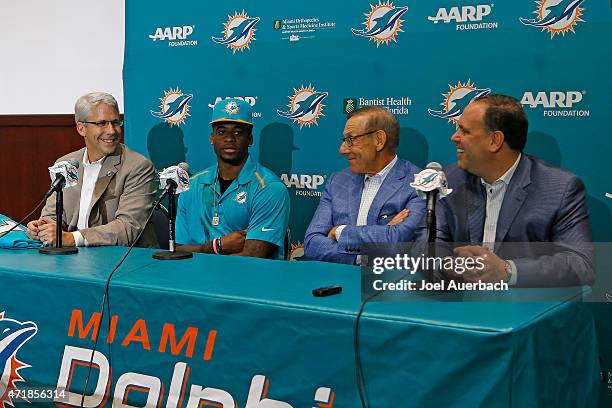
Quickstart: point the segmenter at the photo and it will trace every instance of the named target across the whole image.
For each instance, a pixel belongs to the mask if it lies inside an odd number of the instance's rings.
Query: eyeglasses
[[[100,128],[105,128],[110,124],[114,127],[119,127],[123,126],[124,121],[122,120],[116,119],[118,120],[108,121],[104,120],[95,122],[89,121],[79,121],[82,123],[91,124],[95,125]]]
[[[352,147],[355,139],[374,133],[378,131],[378,129],[369,132],[353,136],[348,136],[341,139],[342,140],[341,144],[343,143],[347,145],[347,147]]]

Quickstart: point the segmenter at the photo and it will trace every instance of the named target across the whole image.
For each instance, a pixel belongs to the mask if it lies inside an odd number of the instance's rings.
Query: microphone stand
[[[43,247],[39,249],[39,253],[53,255],[66,255],[78,253],[78,247],[62,247],[63,202],[63,188],[65,184],[65,180],[63,178],[57,186],[56,191],[56,238],[55,247]]]
[[[435,209],[438,192],[437,189],[432,191],[428,197],[426,218],[427,228],[427,259],[435,258],[436,256],[437,221]],[[434,266],[432,270],[429,271],[429,278],[432,283],[436,283],[441,281],[440,273],[436,267],[436,262],[434,262]]]
[[[168,189],[162,195],[155,205],[157,207],[167,192],[169,199],[168,205],[169,219],[169,251],[162,251],[156,252],[151,256],[155,259],[162,260],[176,260],[192,258],[193,256],[192,252],[177,251],[175,247],[175,231],[176,209],[176,185],[170,184]]]

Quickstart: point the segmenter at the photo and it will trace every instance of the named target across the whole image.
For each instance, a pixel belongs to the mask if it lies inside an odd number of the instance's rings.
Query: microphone
[[[67,161],[56,162],[54,165],[48,168],[52,183],[50,188],[45,195],[45,199],[53,194],[53,192],[59,191],[65,187],[68,188],[77,184],[78,180],[78,172],[79,162],[74,159],[70,159]]]
[[[164,192],[160,198],[159,202],[172,190],[176,195],[189,190],[189,164],[182,162],[177,165],[166,168],[161,171],[158,174],[160,182],[160,189],[164,189]]]
[[[167,260],[171,260],[186,259],[192,257],[192,252],[176,251],[175,233],[176,211],[176,195],[189,190],[189,164],[182,162],[177,165],[168,167],[159,172],[160,188],[164,190],[154,206],[155,209],[168,194],[168,207],[169,251],[156,252],[152,255],[154,259]]]
[[[56,241],[54,247],[44,247],[39,249],[39,253],[51,255],[65,255],[78,253],[78,248],[74,247],[62,247],[62,229],[63,207],[63,191],[64,187],[68,188],[77,184],[78,180],[78,172],[79,162],[73,159],[66,161],[57,162],[49,168],[50,175],[52,182],[51,189],[45,194],[45,199],[52,195],[55,191],[56,195],[55,200],[56,201],[55,212],[57,225],[56,232]]]
[[[440,198],[444,197],[452,192],[452,189],[449,189],[445,174],[440,164],[436,162],[430,162],[425,169],[415,175],[414,181],[409,185],[414,188],[419,196],[427,200],[427,212],[426,216],[428,251],[428,257],[435,257],[436,221],[436,201]]]

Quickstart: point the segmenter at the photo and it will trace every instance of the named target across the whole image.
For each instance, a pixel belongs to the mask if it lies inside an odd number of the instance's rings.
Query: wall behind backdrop
[[[0,89],[4,97],[0,99],[0,115],[17,114],[72,114],[75,100],[81,95],[96,90],[109,92],[116,97],[123,112],[122,68],[124,44],[124,0],[106,0],[102,2],[93,0],[57,0],[51,1],[21,0],[17,1],[3,1],[0,14],[0,48],[2,52],[2,62],[0,66]]]
[[[587,0],[546,0],[539,5],[530,0],[478,4],[473,1],[402,2],[324,1],[278,5],[240,1],[214,4],[189,0],[177,8],[161,1],[130,0],[126,5],[126,47],[124,69],[127,144],[150,157],[158,168],[187,160],[194,173],[214,163],[214,156],[208,140],[211,109],[216,100],[232,96],[245,98],[255,110],[255,141],[251,153],[280,176],[290,189],[292,200],[291,229],[294,243],[301,242],[329,174],[346,166],[346,159],[337,153],[346,113],[358,107],[373,104],[387,106],[400,119],[401,139],[398,155],[422,167],[432,160],[447,164],[456,160],[455,146],[449,140],[462,109],[476,95],[491,92],[513,95],[522,101],[531,123],[527,151],[579,175],[586,183],[595,238],[610,241],[612,200],[604,194],[612,192],[607,157],[612,146],[609,101],[612,81],[607,73],[612,57],[605,43],[612,33],[612,10],[608,2]]]

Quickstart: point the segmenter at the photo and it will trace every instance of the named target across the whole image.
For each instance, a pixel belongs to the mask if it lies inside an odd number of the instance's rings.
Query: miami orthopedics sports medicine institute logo
[[[396,38],[400,32],[404,32],[401,28],[404,21],[400,18],[408,11],[408,6],[395,6],[390,0],[384,3],[380,2],[376,5],[370,5],[371,11],[364,13],[366,17],[364,23],[366,29],[361,29],[351,28],[354,35],[366,37],[375,42],[377,47],[383,44],[388,45],[390,41],[397,42]]]
[[[193,94],[185,94],[178,87],[175,89],[171,89],[167,91],[164,91],[164,96],[160,99],[161,103],[159,112],[151,110],[151,114],[156,117],[162,119],[168,124],[180,126],[181,124],[185,124],[186,117],[189,116],[190,101],[193,97]]]
[[[5,311],[0,312],[0,408],[7,408],[14,405],[11,394],[18,390],[17,383],[24,381],[23,377],[19,374],[19,370],[30,366],[22,362],[17,358],[17,354],[21,347],[38,332],[38,326],[33,322],[21,322],[13,319],[5,318]]]
[[[282,111],[277,108],[277,112],[280,116],[288,118],[299,124],[300,129],[304,126],[318,125],[317,120],[322,116],[324,116],[323,111],[324,106],[322,102],[328,96],[328,92],[319,92],[310,84],[306,87],[302,86],[298,89],[294,89],[294,94],[289,96],[290,102],[287,106],[289,107],[289,111]]]
[[[244,10],[241,13],[235,12],[234,15],[228,15],[228,21],[223,23],[224,27],[222,31],[223,37],[221,38],[212,37],[212,39],[215,43],[225,45],[232,50],[234,54],[238,51],[243,51],[246,49],[250,49],[250,43],[255,40],[255,25],[259,22],[260,18],[258,17],[249,17]]]
[[[537,7],[534,12],[538,18],[530,19],[521,17],[519,20],[524,25],[540,28],[543,32],[548,31],[552,39],[555,35],[561,34],[564,36],[566,32],[570,32],[575,33],[574,28],[578,22],[583,22],[581,16],[584,9],[580,7],[585,0],[541,0],[536,2]]]
[[[444,99],[442,103],[443,109],[441,110],[428,109],[430,115],[439,117],[445,119],[454,124],[458,121],[466,106],[474,99],[474,98],[491,93],[491,89],[487,88],[477,88],[475,84],[469,80],[464,83],[458,82],[457,85],[453,85],[449,84],[450,92],[442,94]]]

